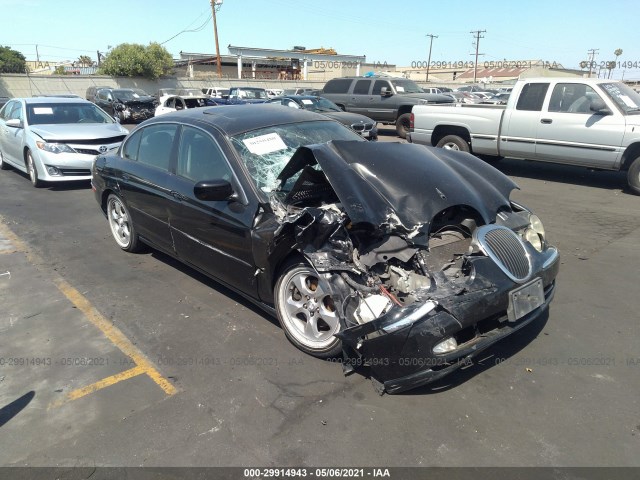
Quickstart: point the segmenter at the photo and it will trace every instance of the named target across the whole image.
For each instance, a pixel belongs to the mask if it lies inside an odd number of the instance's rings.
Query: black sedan
[[[312,112],[266,105],[194,109],[168,114],[146,121],[128,136],[117,154],[96,157],[92,183],[96,198],[109,223],[115,241],[123,250],[133,252],[145,243],[176,258],[233,289],[277,317],[287,337],[298,348],[319,358],[341,358],[346,373],[365,364],[378,391],[392,393],[425,384],[452,372],[488,346],[528,324],[546,310],[554,294],[559,262],[557,249],[547,244],[542,223],[533,213],[508,198],[516,185],[506,176],[470,154],[409,144],[368,142],[338,122]]]
[[[104,88],[97,91],[95,98],[94,103],[110,114],[117,118],[122,123],[135,123],[143,121],[154,116],[156,107],[158,103],[157,99],[140,89],[122,89]]]
[[[338,121],[351,128],[365,138],[374,141],[378,139],[377,122],[366,116],[354,113],[346,112],[332,102],[322,97],[305,95],[289,95],[271,99],[266,103],[273,103],[295,108],[304,109],[323,114]]]

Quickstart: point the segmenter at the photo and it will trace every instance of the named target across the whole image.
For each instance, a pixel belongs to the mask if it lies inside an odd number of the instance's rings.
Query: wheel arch
[[[414,105],[401,105],[398,109],[397,115],[396,116],[396,120],[402,115],[407,113],[411,113],[413,106],[416,106]]]
[[[629,168],[636,158],[640,157],[640,141],[630,144],[623,153],[621,159],[621,163],[620,170],[625,171],[629,169]]]
[[[462,138],[471,146],[471,138],[469,130],[465,127],[449,125],[439,125],[435,127],[431,136],[431,142],[432,146],[436,146],[439,141],[443,138],[448,135],[456,135]]]

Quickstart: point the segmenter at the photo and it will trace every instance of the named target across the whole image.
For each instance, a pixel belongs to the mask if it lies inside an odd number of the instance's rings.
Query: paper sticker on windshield
[[[403,92],[405,92],[405,88],[402,86],[396,85],[396,89],[398,93]]]
[[[309,99],[302,99],[302,103],[306,104],[307,105],[312,105],[313,103],[313,101]]]
[[[53,111],[51,107],[34,107],[33,110],[34,114],[39,115],[53,115]]]
[[[277,133],[270,133],[272,134],[263,135],[248,139],[243,140],[243,142],[250,152],[257,155],[263,155],[288,148],[281,138]]]
[[[638,106],[629,96],[625,95],[620,95],[619,97],[628,107],[633,108],[638,108]]]

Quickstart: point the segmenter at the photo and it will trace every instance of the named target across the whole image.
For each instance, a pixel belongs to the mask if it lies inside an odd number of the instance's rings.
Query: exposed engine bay
[[[494,336],[507,321],[508,291],[514,284],[508,277],[524,268],[521,280],[530,280],[535,265],[531,263],[525,234],[530,228],[530,211],[508,200],[508,193],[515,185],[505,177],[484,178],[476,184],[476,191],[452,190],[422,182],[418,194],[402,187],[408,175],[391,174],[395,158],[387,156],[381,172],[376,171],[382,164],[357,160],[359,146],[345,145],[301,147],[280,176],[281,186],[271,195],[271,206],[281,225],[274,235],[294,238],[295,246],[319,274],[320,285],[312,285],[309,289],[321,288],[331,293],[323,302],[323,308],[338,315],[341,326],[335,336],[341,339],[346,360],[345,373],[351,372],[350,365],[373,365],[371,376],[379,391],[393,392],[413,387],[456,367],[450,358],[436,359],[438,353],[451,355],[477,345],[489,331]],[[418,381],[407,379],[417,373],[398,364],[400,354],[433,359],[427,376]],[[477,237],[481,232],[491,236],[493,250],[484,247]],[[545,302],[540,285],[536,307]],[[544,279],[546,288],[554,278],[557,270]],[[334,153],[348,164],[331,162]],[[318,319],[318,329],[332,327]],[[479,326],[486,317],[492,320],[485,325]],[[418,179],[423,171],[415,168]]]

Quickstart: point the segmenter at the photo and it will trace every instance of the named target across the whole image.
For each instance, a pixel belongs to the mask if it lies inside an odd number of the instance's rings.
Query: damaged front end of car
[[[525,208],[508,199],[516,185],[510,179],[472,155],[405,144],[337,141],[299,148],[279,176],[281,187],[271,195],[271,205],[278,224],[271,244],[287,243],[302,254],[318,275],[321,288],[330,294],[330,301],[318,307],[336,314],[341,325],[335,336],[341,339],[345,374],[365,365],[378,392],[397,393],[437,380],[464,365],[485,348],[526,325],[543,312],[553,297],[559,262],[557,249],[547,244],[541,221]],[[297,313],[302,321],[315,312],[306,308]]]

